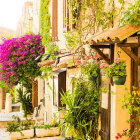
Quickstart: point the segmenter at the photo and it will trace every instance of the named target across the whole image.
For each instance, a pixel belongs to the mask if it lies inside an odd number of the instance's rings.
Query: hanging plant
[[[108,66],[105,64],[101,64],[101,69],[103,69],[104,73],[106,73],[108,77],[113,77],[113,82],[117,85],[124,85],[124,84],[126,80],[127,73],[126,72],[126,65],[125,60],[121,60],[120,58],[116,58],[113,64]]]

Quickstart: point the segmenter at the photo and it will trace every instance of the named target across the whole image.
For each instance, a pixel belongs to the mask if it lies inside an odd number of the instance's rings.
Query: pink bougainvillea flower
[[[93,54],[93,58],[96,60],[100,58],[101,57],[97,54]]]
[[[117,136],[114,137],[117,139],[119,139],[119,137]]]
[[[36,77],[37,75],[36,73],[39,69],[39,67],[37,67],[37,63],[35,60],[36,56],[44,54],[44,48],[41,44],[41,39],[40,35],[37,35],[29,34],[19,38],[5,39],[4,39],[2,44],[0,46],[0,62],[1,66],[0,69],[1,73],[0,76],[0,80],[4,81],[5,84],[7,84],[11,87],[20,80],[20,77],[25,77],[27,74],[27,77],[33,76],[35,75],[31,75],[30,72],[35,74]],[[26,71],[27,69],[27,68],[31,71]],[[20,72],[23,71],[24,75]],[[33,67],[34,65],[34,69]]]
[[[85,59],[87,60],[91,58],[89,55],[84,57],[86,58]]]
[[[121,62],[121,59],[120,58],[116,58],[114,62],[119,63]]]
[[[106,63],[102,63],[100,66],[101,69],[103,69],[107,66]]]
[[[77,60],[76,63],[76,65],[81,65],[82,64],[81,60]]]

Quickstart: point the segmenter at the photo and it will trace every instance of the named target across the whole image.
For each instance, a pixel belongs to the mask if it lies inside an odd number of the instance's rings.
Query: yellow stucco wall
[[[125,86],[127,87],[129,92],[130,92],[130,86],[131,88],[130,82],[131,84],[130,80],[131,82],[131,60],[129,56],[120,49],[121,52],[120,57],[122,60],[126,60],[127,68],[127,76],[126,81],[124,86],[115,86],[116,90],[116,116],[115,114],[116,120],[116,132],[118,133],[122,133],[123,131],[124,130],[129,128],[130,127],[129,124],[126,123],[126,119],[127,121],[130,117],[130,116],[127,112],[127,111],[122,109],[121,106],[122,106],[122,102],[120,101],[119,100],[124,97],[124,93],[125,95],[127,91],[125,90]],[[115,57],[117,57],[117,53],[119,49],[118,47],[115,47]],[[126,140],[126,138],[122,138],[122,140]]]

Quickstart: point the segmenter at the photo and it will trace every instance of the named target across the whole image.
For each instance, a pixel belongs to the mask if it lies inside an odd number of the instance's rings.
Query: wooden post
[[[4,87],[1,88],[2,98],[2,109],[6,109],[5,108],[6,95],[5,88]]]
[[[38,106],[38,81],[37,80],[33,80],[32,83],[32,105],[34,108]]]

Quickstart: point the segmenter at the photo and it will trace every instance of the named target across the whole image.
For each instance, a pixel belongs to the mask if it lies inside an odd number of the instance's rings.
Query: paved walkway
[[[19,112],[12,112],[10,113],[0,113],[0,121],[6,121],[11,120],[13,115],[18,116],[22,119],[23,118],[23,114]]]
[[[0,129],[0,140],[10,140],[10,136],[8,132],[6,132],[6,129]]]

